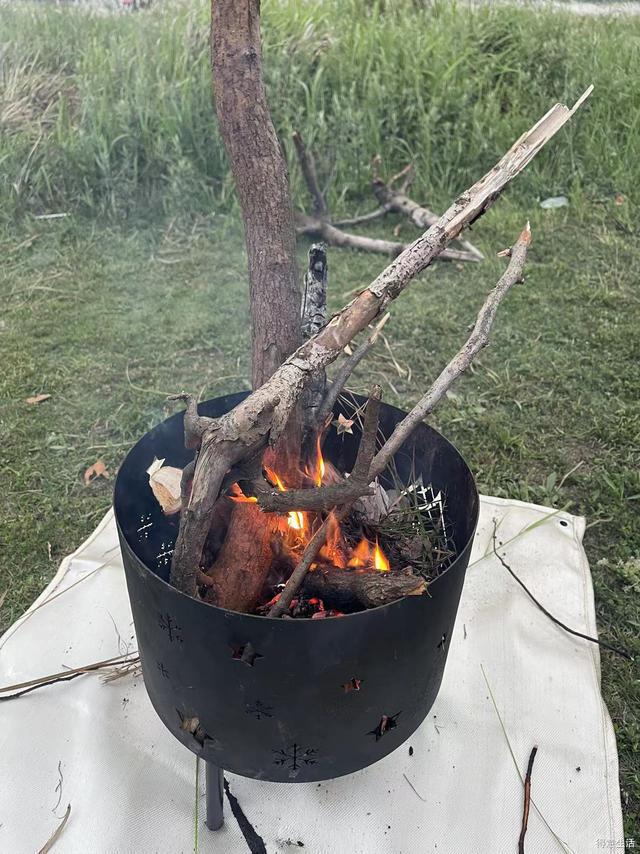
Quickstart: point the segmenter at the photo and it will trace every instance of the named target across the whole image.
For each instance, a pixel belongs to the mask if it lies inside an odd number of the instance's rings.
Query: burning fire
[[[350,549],[346,542],[338,520],[334,513],[329,513],[329,528],[326,542],[319,554],[319,560],[340,568],[374,569],[380,572],[390,571],[390,564],[377,540],[373,544],[364,536],[355,548]],[[299,555],[307,544],[320,522],[316,514],[291,509],[287,515],[287,529],[283,531],[288,549]],[[341,477],[332,467],[325,464],[321,449],[320,438],[317,438],[314,464],[305,466],[304,473],[317,488],[328,481],[333,482]],[[281,492],[287,491],[287,486],[283,478],[272,468],[274,459],[270,458],[271,466],[264,465],[264,472],[268,480]],[[230,489],[230,497],[233,501],[243,503],[257,503],[257,497],[245,495],[239,485],[235,482]]]
[[[305,531],[306,525],[305,513],[293,510],[288,513],[288,526],[295,531]],[[276,487],[281,492],[286,492],[286,486],[276,472],[272,469],[265,466],[264,470],[268,478]]]
[[[385,572],[390,570],[390,565],[377,540],[373,546],[364,536],[353,551],[352,556],[348,562],[348,567],[363,567],[372,566],[377,570],[381,572]]]

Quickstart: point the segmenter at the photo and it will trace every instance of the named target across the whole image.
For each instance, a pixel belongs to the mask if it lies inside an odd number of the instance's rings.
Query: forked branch
[[[558,103],[517,141],[486,175],[458,198],[433,226],[411,244],[367,287],[339,312],[313,337],[304,343],[280,365],[269,379],[230,412],[208,424],[202,437],[188,508],[183,510],[172,563],[171,580],[177,588],[192,595],[196,592],[196,579],[208,530],[209,515],[220,492],[220,487],[229,468],[270,442],[274,443],[282,435],[303,389],[315,371],[326,367],[337,358],[354,337],[385,312],[390,303],[469,225],[476,221],[496,200],[510,181],[521,172],[541,149],[569,119],[590,93],[589,88],[572,109]]]

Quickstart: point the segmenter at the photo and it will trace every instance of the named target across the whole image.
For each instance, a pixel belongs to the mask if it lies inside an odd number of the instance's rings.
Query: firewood
[[[522,279],[522,274],[531,238],[529,223],[509,252],[510,260],[507,269],[483,304],[469,338],[414,408],[397,425],[389,438],[373,459],[366,475],[362,477],[362,465],[366,455],[363,451],[360,464],[356,461],[352,477],[358,469],[358,478],[368,484],[381,474],[413,431],[435,407],[455,380],[468,368],[476,354],[488,343],[488,336],[499,305],[511,288]],[[285,612],[323,545],[327,535],[329,525],[325,522],[307,545],[301,560],[289,579],[281,596],[268,615],[273,617],[280,616]],[[365,414],[365,422],[363,426],[363,437],[358,454],[360,458],[365,439],[374,427]],[[340,520],[350,508],[352,503],[344,503],[336,515]],[[322,492],[323,487],[313,491]]]
[[[383,572],[346,569],[322,565],[307,573],[301,587],[301,591],[304,595],[321,599],[326,607],[346,612],[360,610],[384,605],[406,596],[422,595],[427,589],[427,582],[410,568],[397,571]]]
[[[350,480],[362,485],[368,484],[367,476],[375,452],[379,419],[379,412],[381,397],[381,390],[379,386],[373,386],[365,411],[362,435]],[[330,525],[331,516],[329,515],[308,543],[299,562],[290,576],[278,600],[269,611],[269,617],[279,617],[286,613],[299,587],[326,540]],[[351,509],[352,502],[343,503],[339,510],[334,513],[334,521],[340,522]],[[313,491],[317,492],[325,487],[321,487]]]
[[[196,578],[208,529],[209,515],[217,499],[226,474],[231,467],[269,442],[273,445],[285,432],[303,389],[315,371],[324,368],[341,355],[345,346],[374,320],[379,317],[420,272],[427,268],[449,243],[486,212],[513,178],[521,172],[541,149],[571,117],[591,92],[589,88],[572,108],[557,103],[546,115],[524,134],[486,175],[458,198],[434,225],[408,247],[367,287],[339,312],[315,336],[304,343],[282,364],[268,380],[226,415],[216,419],[200,418],[197,424],[200,446],[188,507],[183,509],[172,562],[171,581],[177,588],[191,595],[196,592]],[[420,421],[423,408],[413,411],[412,430]]]
[[[304,277],[302,311],[302,333],[304,339],[312,338],[326,323],[326,308],[328,273],[327,253],[325,244],[311,244],[308,254],[308,267]],[[319,422],[318,411],[325,397],[326,381],[326,371],[322,368],[313,374],[301,397],[301,415],[304,429],[303,438],[303,455],[307,455],[310,444],[315,440],[316,426]]]
[[[278,519],[263,514],[255,504],[242,503],[235,505],[226,536],[214,564],[206,573],[209,579],[206,583],[206,601],[235,611],[250,612],[255,608],[271,566],[273,557],[271,541],[278,528]]]

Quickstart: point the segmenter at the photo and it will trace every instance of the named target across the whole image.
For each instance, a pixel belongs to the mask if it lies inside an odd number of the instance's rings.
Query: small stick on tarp
[[[524,784],[524,800],[522,824],[518,845],[518,854],[525,854],[524,842],[527,829],[531,798],[531,779],[533,766],[538,747],[534,746],[529,757]]]

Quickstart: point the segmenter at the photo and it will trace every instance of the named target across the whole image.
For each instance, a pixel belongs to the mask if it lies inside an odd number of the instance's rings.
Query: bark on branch
[[[214,0],[211,5],[212,68],[216,109],[221,134],[229,159],[244,220],[249,267],[252,334],[252,384],[255,389],[272,375],[286,357],[299,346],[301,339],[299,319],[300,294],[296,264],[296,239],[286,165],[270,115],[263,83],[259,0]]]
[[[475,357],[489,343],[489,334],[499,306],[513,285],[522,281],[523,270],[531,237],[530,227],[528,223],[510,251],[510,261],[504,273],[485,301],[478,315],[471,334],[463,346],[444,369],[427,392],[393,431],[373,460],[369,476],[371,481],[381,474],[415,429],[433,410],[460,375],[466,371]]]
[[[268,442],[274,443],[281,435],[304,387],[314,372],[325,367],[338,358],[347,344],[386,310],[388,306],[442,251],[464,228],[477,220],[496,200],[510,181],[520,173],[540,150],[570,118],[590,92],[589,88],[571,110],[559,103],[518,140],[486,175],[458,198],[433,226],[411,244],[367,287],[323,327],[317,335],[302,344],[275,372],[265,383],[231,411],[208,426],[203,436],[188,507],[183,511],[172,563],[172,582],[182,591],[193,595],[196,590],[196,578],[208,529],[208,519],[226,472],[233,465]]]

